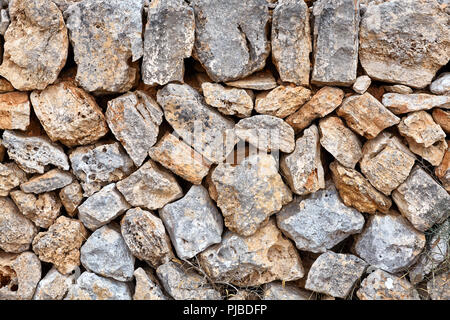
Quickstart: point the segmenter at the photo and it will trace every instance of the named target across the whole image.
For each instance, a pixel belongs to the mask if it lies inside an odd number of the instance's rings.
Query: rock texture
[[[305,290],[300,289],[294,285],[285,284],[285,285],[279,282],[272,282],[264,285],[263,300],[313,300],[312,293]]]
[[[58,272],[56,268],[52,268],[39,282],[32,300],[62,300],[65,296],[71,286],[75,281],[74,276],[69,274],[70,275],[64,275]]]
[[[11,130],[15,129],[20,130],[26,130],[30,123],[30,102],[27,93],[17,92],[12,92],[8,93],[0,94],[0,129],[6,129]]]
[[[133,300],[169,300],[162,291],[157,281],[155,276],[148,270],[141,268],[137,268],[134,273],[134,276],[136,280],[136,284],[135,291],[133,296]]]
[[[13,162],[7,163],[0,163],[0,196],[4,197],[8,195],[10,191],[19,186],[19,185],[27,180],[26,173],[21,169]]]
[[[311,91],[301,86],[278,86],[278,87],[268,92],[261,93],[256,96],[255,107],[256,112],[281,118],[285,118],[295,112],[311,98]]]
[[[415,144],[419,144],[426,148],[431,146],[436,142],[444,140],[446,136],[445,132],[442,129],[439,125],[435,123],[431,115],[424,111],[419,111],[412,113],[408,114],[408,116],[404,117],[398,125],[399,133],[405,137],[407,141],[413,140]]]
[[[448,284],[448,283],[450,279],[450,272],[446,272],[436,276],[432,279],[427,282],[427,289],[430,296],[432,300],[449,300],[450,298],[450,290]]]
[[[438,96],[425,93],[409,94],[389,93],[383,94],[382,101],[383,105],[396,114],[403,114],[416,111],[424,110],[428,110],[434,108],[442,108],[446,109],[450,108],[450,96]]]
[[[432,116],[434,121],[448,134],[450,133],[450,111],[446,111],[441,109],[433,109]]]
[[[76,181],[61,189],[59,193],[59,197],[67,213],[71,216],[75,214],[78,207],[81,203],[83,199],[82,186]]]
[[[448,191],[450,191],[450,151],[448,148],[447,150],[440,165],[435,169],[435,173],[442,183],[443,187]]]
[[[62,188],[73,182],[73,176],[69,172],[63,171],[59,169],[53,169],[41,175],[39,175],[32,178],[25,182],[20,185],[21,190],[27,193],[33,193],[38,194],[53,191]]]
[[[251,89],[260,91],[265,90],[269,90],[275,88],[277,84],[276,80],[271,72],[266,70],[266,71],[255,72],[255,73],[243,78],[233,81],[229,81],[225,83],[229,86],[245,89]]]
[[[450,95],[450,72],[445,72],[435,79],[430,85],[430,91],[435,94],[440,95]]]

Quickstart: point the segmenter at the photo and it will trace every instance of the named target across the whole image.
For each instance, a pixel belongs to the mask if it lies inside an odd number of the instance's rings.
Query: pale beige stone
[[[23,182],[27,181],[26,173],[22,170],[13,162],[7,163],[0,163],[0,196],[8,196],[9,192],[20,185]]]
[[[408,138],[408,141],[413,140],[417,144],[419,144],[426,148],[434,144],[434,143],[445,139],[446,135],[440,126],[434,122],[433,117],[428,113],[424,111],[418,111],[409,114],[401,120],[401,121],[398,125],[398,127],[400,134]]]
[[[275,88],[277,84],[276,80],[273,75],[268,69],[264,71],[260,71],[241,79],[233,81],[225,82],[228,86],[240,88],[244,89],[261,90],[269,90]]]
[[[81,203],[83,198],[82,188],[78,181],[75,181],[61,189],[59,193],[59,197],[67,213],[72,217],[76,214],[76,210]]]
[[[255,105],[255,111],[259,113],[273,116],[281,118],[284,118],[294,113],[311,98],[311,91],[308,89],[301,86],[286,86],[282,85],[270,91],[260,93],[256,96]]]
[[[428,110],[434,108],[439,108],[450,109],[450,96],[439,96],[425,93],[409,94],[387,93],[383,95],[382,100],[383,105],[395,114],[397,115],[416,111],[424,110]]]
[[[0,129],[10,129],[26,130],[30,123],[30,102],[28,97],[28,93],[22,92],[12,92],[8,93],[0,94]]]

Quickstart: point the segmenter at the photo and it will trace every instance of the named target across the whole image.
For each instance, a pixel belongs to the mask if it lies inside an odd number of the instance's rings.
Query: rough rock
[[[61,146],[52,142],[47,138],[43,136],[29,136],[13,131],[5,130],[3,134],[3,145],[6,147],[9,157],[13,160],[27,173],[38,173],[43,174],[47,165],[53,165],[61,169],[66,170],[70,169],[68,159]]]
[[[38,256],[41,261],[52,263],[60,273],[67,274],[71,272],[80,265],[80,248],[87,236],[87,232],[82,223],[78,220],[68,218],[64,216],[60,216],[50,228],[45,232],[41,232],[33,239],[33,250]]]
[[[340,197],[345,205],[347,206],[356,208],[358,211],[366,213],[375,213],[378,211],[385,213],[387,213],[393,202],[387,197],[378,191],[356,170],[344,167],[335,160],[330,166],[333,181],[339,192]]]
[[[429,175],[419,166],[415,166],[406,180],[392,193],[392,197],[402,215],[408,219],[416,229],[423,232],[431,227],[436,223],[441,223],[450,216],[450,195]]]
[[[272,73],[268,69],[263,71],[257,72],[241,79],[232,81],[225,82],[228,86],[240,88],[245,89],[249,89],[261,91],[264,90],[270,90],[276,87],[277,83],[275,78]]]
[[[450,134],[450,110],[448,111],[447,111],[435,108],[437,109],[433,109],[432,116],[435,122],[448,134]]]
[[[429,162],[432,166],[438,166],[442,161],[445,154],[448,149],[448,145],[447,141],[443,140],[439,141],[435,143],[429,147],[425,147],[421,144],[416,143],[415,141],[409,138],[406,138],[408,145],[409,149],[414,153],[418,155]]]
[[[184,70],[184,58],[190,58],[194,44],[195,22],[193,9],[181,0],[170,0],[166,1],[157,1],[151,4],[148,10],[144,36],[144,51],[142,67],[142,79],[145,84],[150,85],[164,85],[172,81],[183,82]]]
[[[344,118],[347,124],[352,130],[368,139],[373,139],[382,131],[386,128],[390,127],[400,122],[400,119],[391,112],[369,93],[351,96],[345,99],[337,112],[340,117]]]
[[[352,132],[351,130],[346,127],[341,119],[337,117],[331,116],[319,121],[320,137],[320,143],[327,151],[333,155],[333,157],[343,165],[349,168],[354,168],[362,156],[362,144],[357,135]]]
[[[137,258],[145,261],[154,268],[169,261],[174,257],[170,240],[168,235],[160,218],[152,213],[138,208],[134,208],[127,211],[127,212],[121,221],[121,232],[125,242],[133,255]]]
[[[446,135],[440,126],[434,122],[433,117],[428,113],[424,111],[419,111],[408,114],[406,117],[404,117],[398,125],[398,128],[401,135],[407,138],[407,141],[413,140],[416,143],[424,146],[425,147],[429,147],[434,144],[434,143],[445,139]]]
[[[411,152],[401,142],[399,138],[389,133],[385,132],[374,139],[367,142],[363,147],[363,157],[360,162],[361,171],[374,187],[383,193],[387,196],[402,183],[406,180],[415,162],[415,158]]]
[[[366,278],[362,281],[360,289],[356,293],[356,294],[360,300],[420,300],[420,297],[417,291],[406,279],[397,277],[379,269],[373,272]]]
[[[88,197],[98,191],[104,186],[113,182],[119,181],[129,175],[133,169],[133,162],[121,148],[118,142],[112,143],[99,143],[94,145],[79,147],[72,151],[69,156],[71,163],[73,172],[80,181],[84,191],[84,196]]]
[[[309,85],[310,63],[309,55],[312,50],[309,19],[309,11],[306,3],[302,0],[280,0],[273,11],[272,18],[271,40],[272,52],[272,60],[277,69],[281,79],[284,82],[291,82],[297,85]]]
[[[186,143],[190,145],[197,151],[210,161],[216,163],[223,161],[233,148],[236,142],[234,131],[234,122],[220,114],[218,111],[206,105],[202,96],[189,85],[169,84],[157,92],[157,100],[164,110],[164,114],[167,121],[173,128],[177,134],[183,138]]]
[[[361,232],[365,222],[364,216],[354,209],[346,206],[340,199],[335,187],[329,180],[324,190],[320,190],[308,196],[301,197],[297,197],[277,214],[277,224],[284,234],[295,242],[296,246],[299,250],[318,253],[327,251],[351,235],[357,233]]]
[[[427,289],[430,296],[432,300],[450,300],[450,288],[448,284],[450,280],[450,272],[446,272],[436,276],[428,281],[427,284]]]
[[[409,277],[412,283],[416,283],[420,282],[429,274],[433,271],[438,270],[439,266],[450,257],[450,246],[449,242],[450,238],[450,220],[447,220],[439,226],[433,231],[433,235],[419,258],[418,262],[409,270]]]
[[[5,78],[0,78],[0,93],[5,93],[14,91],[15,89],[8,80],[4,79]]]
[[[69,44],[67,31],[62,14],[58,8],[52,1],[42,0],[16,0],[10,2],[9,11],[11,22],[5,34],[5,40],[3,62],[0,68],[0,75],[8,79],[17,90],[25,91],[37,89],[41,90],[55,81],[66,62]]]
[[[130,63],[139,60],[143,55],[142,32],[143,28],[142,17],[144,2],[140,0],[87,0],[72,4],[64,13],[71,43],[74,50],[74,59],[77,65],[76,82],[84,89],[89,92],[103,93],[126,92],[133,86],[138,76],[138,68],[136,64]]]
[[[32,221],[36,226],[47,229],[53,224],[60,214],[61,204],[57,196],[53,193],[45,193],[38,195],[30,194],[17,190],[11,192],[10,196],[15,203],[21,213],[27,218]]]
[[[8,198],[4,197],[0,197],[0,249],[1,249],[7,252],[16,253],[20,253],[28,250],[33,239],[37,233],[37,229],[34,224],[20,213],[14,203]]]
[[[305,288],[317,292],[340,298],[346,298],[349,294],[356,281],[358,281],[363,274],[368,265],[365,261],[351,254],[343,254],[335,253],[331,251],[327,251],[318,257],[310,268],[308,275]]]
[[[61,11],[62,12],[64,12],[68,7],[74,3],[82,1],[83,0],[52,0],[58,7]]]
[[[57,84],[49,86],[44,91],[33,91],[30,96],[34,111],[44,129],[52,141],[59,141],[68,146],[85,145],[95,142],[106,134],[108,130],[102,110],[97,104],[94,98],[82,89],[75,86],[72,82],[66,81],[62,81]]]
[[[315,3],[313,8],[314,22],[314,28],[313,32],[314,40],[314,64],[311,82],[315,84],[321,84],[351,86],[356,79],[356,74],[358,62],[358,35],[360,18],[359,5],[359,1],[349,0],[320,0]]]
[[[128,203],[135,207],[141,207],[149,210],[153,210],[161,208],[166,204],[182,197],[183,193],[181,188],[173,175],[159,166],[151,160],[149,160],[143,164],[140,168],[128,177],[117,183],[117,188],[124,196]]]
[[[117,217],[123,214],[130,206],[119,191],[116,188],[116,184],[112,183],[104,187],[99,191],[95,193],[83,202],[78,208],[78,216],[79,218],[86,228],[93,231],[115,219]]]
[[[10,20],[9,16],[8,11],[7,9],[1,9],[0,12],[0,33],[3,37],[5,35],[6,31],[9,26],[11,21]]]
[[[304,130],[303,136],[296,139],[295,149],[290,155],[282,155],[280,163],[281,170],[291,189],[295,193],[301,195],[315,192],[325,186],[324,176],[324,172],[321,161],[320,145],[319,140],[319,133],[317,128],[315,125],[311,125],[308,129]]]
[[[75,181],[61,189],[59,193],[59,197],[66,211],[70,216],[74,216],[78,207],[82,203],[83,197],[82,188],[78,181]]]
[[[283,285],[282,283],[278,282],[272,282],[265,285],[264,284],[262,300],[313,300],[312,293],[305,290],[299,288],[294,285],[290,284]]]
[[[13,162],[7,163],[0,163],[0,196],[8,196],[9,192],[27,180],[26,173],[22,170]]]
[[[396,84],[398,85],[384,86],[383,87],[386,92],[396,93],[401,94],[409,94],[413,93],[413,90],[409,87],[404,85],[400,85]]]
[[[2,281],[0,289],[0,300],[31,300],[35,291],[37,285],[41,278],[41,263],[33,252],[26,252],[19,254],[12,254],[0,252],[0,278]]]
[[[450,95],[450,72],[444,72],[436,79],[430,84],[430,91],[435,94],[440,95]]]
[[[53,267],[38,284],[34,295],[32,300],[62,300],[75,280],[74,275],[68,274],[69,275],[64,275],[58,272],[56,268]]]
[[[69,172],[63,171],[59,169],[53,169],[43,174],[33,177],[29,180],[21,184],[20,187],[23,192],[29,193],[33,193],[38,194],[48,192],[65,187],[73,181],[73,176]]]
[[[87,271],[94,272],[99,275],[111,278],[120,281],[130,281],[133,277],[135,259],[131,252],[128,248],[120,232],[115,224],[113,224],[104,226],[92,233],[81,248],[81,262]]]
[[[450,44],[450,31],[448,27],[448,16],[436,1],[432,0],[417,1],[401,0],[394,0],[375,5],[369,5],[361,21],[359,37],[360,37],[360,49],[359,53],[361,65],[369,76],[374,79],[386,82],[402,84],[418,88],[423,88],[429,84],[437,71],[449,61],[450,55],[448,48]]]
[[[246,1],[232,0],[215,1],[203,0],[196,0],[191,3],[195,14],[195,43],[193,55],[203,66],[212,80],[216,82],[223,82],[240,79],[262,69],[270,52],[270,43],[268,39],[268,23],[270,18],[267,3],[263,0],[250,0]]]
[[[10,130],[15,129],[22,130],[26,130],[30,123],[30,102],[28,97],[28,93],[20,92],[11,92],[9,93],[0,94],[0,129],[6,129]]]
[[[335,110],[342,102],[344,95],[344,91],[338,88],[332,87],[324,87],[315,93],[313,97],[296,112],[288,117],[285,121],[293,127],[296,133],[301,131],[309,126],[315,119],[324,117]]]
[[[162,291],[155,276],[148,270],[141,268],[137,268],[134,272],[134,276],[136,281],[135,292],[134,290],[133,300],[169,300]]]
[[[167,262],[157,268],[156,273],[161,282],[168,294],[176,300],[221,300],[221,296],[219,292],[210,287],[206,279],[195,272],[191,270],[187,270],[180,265],[174,262]]]
[[[253,100],[254,96],[251,90],[239,89],[240,88],[225,87],[216,83],[204,82],[201,86],[202,91],[205,98],[205,102],[209,105],[218,109],[222,113],[226,115],[235,115],[241,118],[249,117],[253,109]]]
[[[64,300],[132,300],[132,293],[127,283],[122,282],[99,276],[93,273],[85,271],[81,274],[74,285],[70,287],[68,294]]]
[[[311,91],[301,86],[286,86],[282,85],[268,92],[261,93],[256,96],[255,109],[259,114],[265,114],[281,118],[284,118],[294,113],[311,98]]]
[[[425,245],[425,236],[414,228],[407,220],[396,212],[393,211],[386,215],[380,214],[370,215],[363,232],[355,237],[355,241],[353,249],[356,254],[370,264],[391,273],[397,273],[411,266],[417,259]]]
[[[221,237],[223,229],[223,223],[222,216],[209,196],[208,191],[202,186],[192,186],[183,198],[172,203],[166,205],[159,210],[159,214],[170,236],[178,257],[182,259],[190,259],[210,246],[221,242]]]
[[[283,236],[281,232],[277,227],[274,219],[270,219],[268,223],[257,231],[256,233],[248,237],[244,237],[230,231],[225,231],[222,242],[207,249],[199,255],[200,264],[207,274],[213,281],[228,282],[240,286],[256,286],[278,280],[291,281],[299,279],[304,276],[304,272],[299,253],[291,242]]]
[[[197,185],[201,183],[203,179],[208,173],[211,164],[197,152],[181,140],[174,135],[167,132],[158,142],[155,146],[150,149],[149,154],[152,160],[156,161],[177,175],[190,182]]]
[[[439,178],[442,183],[444,188],[448,191],[450,192],[450,149],[447,149],[447,150],[444,157],[442,163],[435,170],[435,175]]]
[[[363,75],[358,77],[357,77],[352,87],[355,92],[362,95],[363,94],[366,92],[369,87],[371,83],[371,79],[367,75]]]
[[[417,111],[424,110],[428,110],[434,108],[439,108],[450,109],[450,96],[438,96],[424,93],[410,94],[387,93],[383,95],[382,100],[383,105],[391,111],[396,114],[402,114]]]
[[[284,183],[278,172],[276,161],[271,155],[261,154],[257,154],[244,159],[239,165],[235,166],[228,163],[221,163],[214,170],[212,174],[212,180],[217,190],[218,195],[217,200],[217,204],[221,210],[224,217],[225,226],[234,232],[244,236],[249,236],[253,234],[268,221],[269,217],[280,210],[282,206],[288,203],[292,200],[292,193]]]
[[[286,153],[290,153],[294,150],[295,144],[294,131],[292,127],[281,119],[280,118],[268,115],[256,115],[251,117],[240,120],[235,127],[236,136],[243,140],[248,142],[260,150],[265,151],[270,151],[279,150]]]

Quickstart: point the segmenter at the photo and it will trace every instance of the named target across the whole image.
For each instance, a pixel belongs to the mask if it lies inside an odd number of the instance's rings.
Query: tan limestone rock
[[[270,91],[261,93],[256,96],[255,107],[256,112],[281,118],[284,118],[294,113],[311,98],[311,91],[301,86],[286,86],[282,85]]]
[[[8,93],[0,94],[0,129],[10,129],[26,130],[30,123],[30,102],[28,97],[28,93],[22,92],[12,92]]]

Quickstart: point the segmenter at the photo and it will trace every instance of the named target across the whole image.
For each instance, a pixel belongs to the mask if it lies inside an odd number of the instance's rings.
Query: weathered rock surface
[[[0,163],[0,196],[8,196],[9,192],[27,180],[26,173],[22,170],[13,162],[7,163]]]
[[[2,93],[11,92],[15,90],[15,89],[8,80],[4,79],[5,78],[0,78],[0,92]]]
[[[392,197],[402,215],[408,219],[417,230],[424,231],[430,228],[436,223],[441,223],[450,216],[450,195],[429,175],[419,166],[415,166],[406,180],[392,193]]]
[[[403,84],[417,88],[423,88],[429,84],[438,70],[449,61],[450,55],[448,48],[450,44],[450,31],[448,27],[448,16],[436,1],[432,0],[419,1],[396,0],[374,5],[369,5],[361,21],[359,37],[360,37],[360,61],[363,68],[371,78],[387,82]]]
[[[291,192],[283,182],[281,177],[278,172],[276,161],[271,155],[261,154],[257,154],[244,159],[239,165],[235,166],[228,163],[221,163],[214,170],[212,174],[212,180],[217,190],[217,204],[220,208],[224,217],[225,225],[231,230],[243,236],[249,236],[253,234],[268,221],[269,217],[280,210],[282,206],[288,203],[292,200],[292,196]]]
[[[141,207],[149,210],[153,210],[161,208],[166,204],[182,197],[183,193],[181,188],[173,175],[166,170],[160,167],[150,159],[142,165],[139,169],[129,176],[116,184],[117,188],[127,201],[129,203],[134,207]]]
[[[244,237],[230,231],[225,232],[221,243],[213,246],[207,249],[199,255],[200,264],[205,271],[214,281],[227,282],[240,286],[256,286],[276,280],[292,281],[304,277],[304,272],[299,253],[291,242],[285,238],[277,227],[274,219],[270,219],[268,223],[257,231],[256,233],[248,237]]]
[[[364,217],[357,210],[348,207],[341,201],[334,185],[329,180],[325,189],[304,197],[297,197],[277,214],[277,224],[284,234],[294,241],[299,250],[318,253],[327,251],[351,235],[361,232],[365,222]]]
[[[328,250],[317,258],[309,271],[305,287],[306,289],[340,298],[346,298],[356,282],[363,274],[368,265],[365,261],[351,254],[338,254]]]
[[[118,142],[112,143],[99,143],[94,145],[79,147],[72,151],[69,156],[71,163],[73,172],[80,181],[84,191],[84,196],[88,197],[98,191],[104,186],[113,182],[119,181],[127,176],[132,172],[133,166],[133,162],[121,148]]]
[[[362,156],[362,144],[357,135],[352,132],[351,130],[346,127],[341,119],[337,117],[332,116],[324,119],[320,120],[319,124],[320,134],[320,143],[327,151],[333,155],[335,159],[348,168],[354,168],[361,158]]]
[[[450,288],[448,284],[450,280],[450,272],[445,272],[441,274],[436,276],[427,282],[427,289],[430,296],[432,300],[450,300]]]
[[[42,0],[14,0],[9,5],[9,14],[11,18],[11,22],[5,34],[5,40],[3,62],[0,68],[0,75],[8,79],[17,90],[27,91],[37,89],[41,90],[55,81],[66,62],[69,44],[67,32],[61,11],[52,1]]]
[[[444,72],[435,80],[430,84],[430,91],[435,94],[440,95],[450,95],[450,72]]]
[[[415,141],[409,138],[406,138],[408,144],[409,150],[418,155],[429,162],[432,166],[438,166],[442,161],[445,154],[448,149],[448,145],[447,141],[443,140],[439,141],[435,143],[429,147],[425,147],[421,144],[416,143]]]
[[[321,162],[319,136],[318,128],[314,124],[304,131],[304,135],[296,140],[295,149],[291,154],[282,156],[280,163],[281,170],[291,189],[295,193],[301,195],[315,192],[325,186],[324,173],[323,167]]]
[[[216,110],[206,105],[201,95],[188,85],[172,84],[168,84],[162,89],[158,90],[157,96],[157,100],[164,110],[164,114],[166,119],[178,135],[182,137],[184,141],[209,160],[216,163],[221,162],[233,148],[236,142],[234,131],[234,122],[226,118]]]
[[[356,294],[360,300],[420,300],[420,297],[417,291],[406,279],[397,277],[386,272],[380,269],[373,272],[366,278],[362,281],[360,289],[356,293]]]
[[[156,102],[149,96],[140,90],[133,92],[129,92],[119,97],[109,101],[107,110],[105,114],[109,127],[115,136],[121,143],[136,166],[140,166],[144,161],[150,148],[156,143],[159,131],[159,125],[161,124],[163,117],[162,111]]]
[[[343,166],[336,161],[334,161],[330,166],[333,181],[339,193],[340,197],[346,206],[357,208],[358,211],[366,213],[375,213],[378,211],[385,213],[387,213],[392,204],[391,200],[378,191],[356,170],[349,168]]]
[[[38,195],[23,192],[19,190],[11,191],[10,195],[21,213],[27,218],[32,221],[36,226],[47,229],[51,226],[60,214],[61,204],[57,196],[53,193],[45,193]]]
[[[74,58],[77,66],[76,82],[84,89],[89,92],[103,93],[126,92],[133,86],[138,76],[138,67],[130,62],[135,62],[143,56],[142,34],[143,26],[142,20],[143,0],[88,0],[75,3],[64,12],[67,28],[69,30],[70,40],[74,50]]]
[[[139,268],[134,271],[134,276],[136,280],[136,284],[134,293],[133,300],[169,300],[162,291],[156,279],[150,271],[142,268]]]
[[[402,183],[406,180],[415,162],[415,158],[411,152],[402,144],[399,138],[386,132],[381,134],[376,138],[367,142],[363,147],[363,157],[360,162],[361,171],[374,187],[383,193],[387,196]]]
[[[444,188],[448,191],[450,191],[450,151],[448,148],[441,163],[435,170],[435,173],[442,183]]]
[[[352,85],[356,79],[356,74],[358,62],[358,30],[360,19],[359,2],[351,0],[336,0],[332,1],[324,0],[320,0],[315,3],[313,8],[314,22],[314,65],[311,82],[317,84],[339,85],[348,86]]]
[[[219,292],[210,287],[206,279],[192,270],[187,270],[180,265],[174,262],[167,262],[157,268],[156,273],[161,282],[168,294],[169,294],[176,300],[221,300],[221,296]]]
[[[283,285],[282,283],[278,282],[272,282],[264,285],[263,294],[262,300],[313,300],[312,293],[305,290],[299,288],[294,285],[290,284]]]
[[[0,94],[0,129],[6,129],[10,130],[15,129],[22,130],[26,130],[30,123],[30,102],[27,93],[21,92],[12,92],[8,93]]]
[[[46,132],[52,141],[59,141],[68,146],[85,145],[95,142],[106,134],[108,130],[102,110],[97,104],[94,98],[82,89],[77,87],[72,83],[68,81],[63,81],[57,84],[49,86],[44,91],[35,91],[31,93],[30,97],[33,107],[35,113]]]
[[[13,160],[27,173],[44,173],[46,166],[53,165],[61,169],[66,170],[70,169],[68,159],[61,146],[52,142],[47,138],[43,136],[29,136],[13,131],[5,130],[3,134],[3,145],[6,147],[9,157]]]
[[[144,40],[144,51],[142,67],[142,78],[144,83],[148,85],[164,85],[172,81],[183,82],[184,70],[184,59],[190,57],[194,44],[195,22],[193,9],[181,0],[170,0],[166,1],[159,1],[152,3],[148,10],[147,23],[145,27]]]
[[[82,203],[83,197],[82,188],[78,181],[75,181],[61,189],[59,193],[59,197],[66,211],[70,216],[74,216],[78,207]]]
[[[291,82],[297,85],[309,85],[310,63],[309,55],[312,50],[309,19],[309,11],[306,3],[302,0],[279,0],[274,10],[272,16],[271,42],[272,50],[272,61],[276,66],[282,82]]]
[[[117,281],[113,279],[102,277],[87,271],[82,273],[74,285],[70,287],[68,294],[64,300],[132,300],[132,293],[127,283]]]
[[[357,77],[352,87],[355,92],[362,95],[363,94],[366,92],[369,87],[371,83],[371,79],[367,75],[363,75],[358,77]]]
[[[170,236],[178,257],[182,259],[190,259],[210,246],[221,242],[221,237],[223,229],[223,223],[222,216],[209,196],[208,191],[202,186],[192,186],[183,198],[172,203],[166,205],[159,210],[159,214]]]
[[[396,84],[398,85],[383,86],[386,92],[396,93],[401,94],[412,94],[413,92],[413,91],[410,87],[403,85]]]
[[[323,87],[305,104],[296,112],[288,117],[285,121],[293,127],[296,133],[301,131],[309,126],[312,122],[314,120],[325,116],[332,112],[341,104],[344,97],[344,91],[338,88],[332,87]]]
[[[212,1],[206,0],[195,0],[191,4],[194,10],[196,35],[193,55],[203,66],[212,80],[216,82],[224,82],[239,79],[263,68],[270,51],[270,44],[268,40],[268,30],[267,26],[270,18],[267,3],[263,0],[249,0],[244,2],[237,0]]]
[[[437,109],[433,109],[432,116],[435,122],[448,134],[450,133],[450,110],[448,111],[447,111],[435,108]]]
[[[25,182],[20,185],[21,191],[28,193],[33,193],[38,194],[48,192],[65,187],[73,181],[73,176],[68,172],[63,171],[59,169],[53,169],[41,175],[36,176]]]
[[[62,300],[75,280],[74,276],[70,274],[64,275],[58,272],[56,268],[53,267],[39,282],[32,300]]]
[[[267,115],[256,115],[251,117],[240,120],[235,127],[236,136],[243,140],[248,142],[260,150],[265,151],[270,151],[279,150],[286,153],[291,153],[294,149],[295,144],[294,135],[294,131],[291,126],[278,117]]]
[[[83,225],[80,221],[61,216],[56,221],[46,232],[41,232],[33,239],[33,250],[38,256],[41,261],[52,263],[60,273],[67,274],[71,272],[80,265],[80,248],[87,236],[87,232]]]
[[[20,254],[12,254],[0,252],[0,279],[2,279],[0,290],[0,300],[31,300],[38,284],[41,278],[41,263],[33,252],[24,252]]]
[[[406,137],[409,142],[411,138],[415,143],[425,146],[423,147],[429,147],[438,141],[445,140],[446,135],[440,126],[434,122],[433,117],[428,113],[424,111],[418,111],[409,114],[401,120],[401,121],[398,125],[398,127],[400,134]]]
[[[281,118],[284,118],[294,113],[311,98],[311,91],[301,86],[284,86],[282,85],[268,92],[261,93],[256,96],[255,109],[258,113],[269,115]]]
[[[211,164],[197,152],[181,140],[174,135],[167,132],[158,142],[155,146],[150,149],[149,154],[151,159],[158,162],[177,175],[190,182],[197,185],[201,183],[203,179],[208,173]]]
[[[115,224],[104,226],[92,233],[81,248],[81,263],[88,271],[93,272],[99,275],[111,278],[120,281],[130,281],[133,277],[135,259],[125,242],[121,234]]]
[[[248,117],[250,116],[253,109],[253,99],[254,97],[252,91],[248,90],[229,87],[225,87],[216,83],[204,82],[201,86],[204,97],[207,104],[218,109],[222,113],[226,115],[235,115],[241,118]]]
[[[259,90],[260,91],[265,90],[269,90],[275,88],[277,84],[276,80],[271,72],[267,70],[263,70],[265,71],[256,72],[248,76],[238,80],[225,82],[228,86],[240,88],[245,89]]]
[[[391,213],[386,215],[378,214],[370,216],[362,233],[356,236],[353,251],[360,257],[373,266],[377,267],[391,273],[396,273],[406,269],[414,263],[425,246],[425,236],[414,228],[406,219],[397,213],[392,211]]]
[[[83,202],[78,208],[78,216],[79,218],[86,228],[93,231],[107,224],[125,212],[130,206],[119,191],[116,188],[116,184],[112,183],[104,187],[99,191],[95,193]]]
[[[0,249],[1,249],[7,252],[16,253],[20,253],[28,250],[33,239],[37,233],[37,229],[34,224],[20,213],[14,203],[8,198],[4,197],[0,197]]]
[[[121,222],[121,232],[125,242],[133,255],[137,258],[145,261],[154,268],[169,261],[174,257],[172,250],[172,246],[161,219],[152,213],[138,208],[135,208],[128,210]]]
[[[387,93],[383,95],[382,100],[383,105],[391,111],[396,114],[402,114],[417,111],[424,110],[428,110],[434,108],[439,108],[450,109],[450,96],[438,96],[424,93],[410,94]]]
[[[337,113],[340,117],[344,118],[347,124],[352,130],[368,139],[373,139],[383,130],[400,122],[400,119],[391,112],[369,93],[351,96],[345,99],[340,107],[337,111]]]

